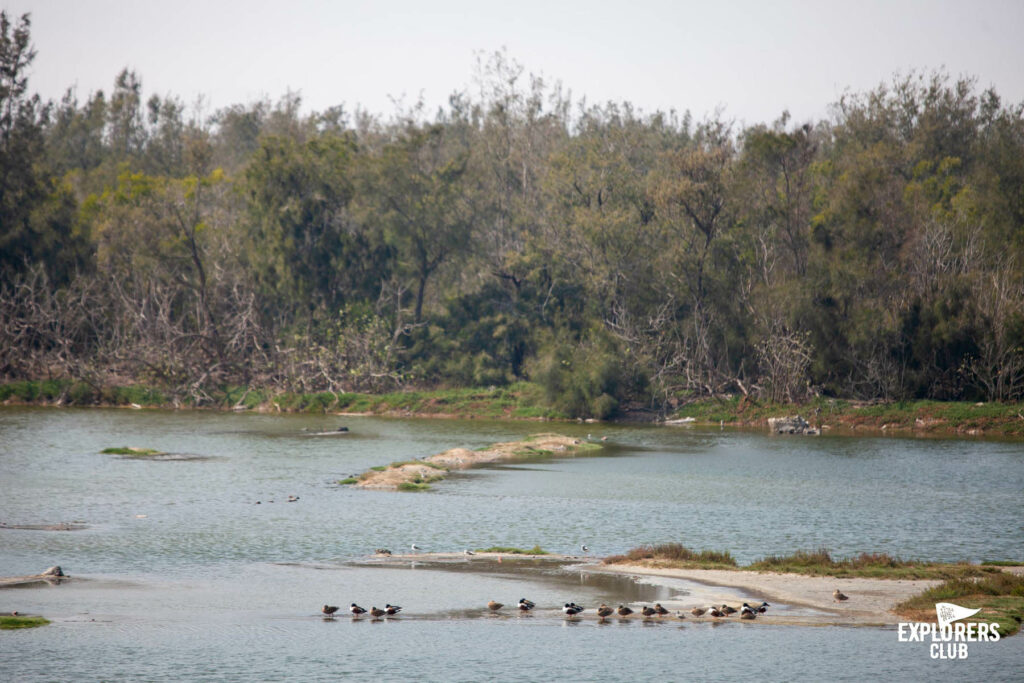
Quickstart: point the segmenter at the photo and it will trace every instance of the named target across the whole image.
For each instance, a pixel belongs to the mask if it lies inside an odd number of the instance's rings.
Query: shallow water
[[[778,668],[772,679],[945,678],[951,671],[1005,680],[1009,663],[1021,664],[1021,637],[996,644],[974,644],[968,662],[933,662],[919,646],[897,642],[892,630],[693,624],[567,624],[555,610],[522,618],[490,618],[480,610],[489,598],[513,603],[524,594],[542,605],[671,599],[665,589],[544,570],[487,572],[439,570],[429,566],[374,568],[351,563],[380,546],[403,553],[413,541],[429,552],[507,545],[574,553],[585,542],[597,556],[623,551],[640,543],[680,541],[692,547],[730,550],[738,560],[825,546],[840,556],[868,550],[921,559],[1024,559],[1021,493],[1024,488],[1024,444],[1000,441],[830,437],[772,437],[754,432],[644,427],[144,411],[2,408],[0,417],[0,522],[25,525],[81,522],[83,531],[0,530],[0,576],[30,574],[56,563],[80,580],[53,587],[0,591],[0,611],[38,612],[56,620],[52,627],[0,634],[0,652],[23,680],[324,678],[375,672],[385,678],[548,680],[554,676],[600,680],[630,678],[623,672],[664,669],[672,679],[732,677],[763,660]],[[609,448],[599,457],[524,462],[455,474],[426,493],[363,491],[335,485],[337,480],[375,465],[463,446],[474,447],[546,430],[608,439]],[[403,604],[403,619],[379,623],[322,620],[316,612],[324,602],[345,605]],[[148,446],[184,456],[162,461],[99,454],[109,446]],[[312,436],[342,425],[352,430],[343,436]]]

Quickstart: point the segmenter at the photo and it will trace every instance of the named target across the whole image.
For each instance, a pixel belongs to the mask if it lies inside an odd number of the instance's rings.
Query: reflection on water
[[[782,438],[747,432],[567,424],[553,429],[580,437],[608,435],[610,448],[600,456],[513,464],[456,473],[427,493],[403,494],[338,487],[337,480],[379,464],[433,454],[455,446],[477,447],[553,428],[530,423],[129,411],[2,408],[0,417],[0,523],[0,576],[29,575],[57,563],[76,579],[59,586],[0,591],[0,611],[36,612],[55,619],[53,626],[0,636],[0,651],[19,679],[106,679],[336,678],[346,674],[446,680],[583,678],[614,681],[643,664],[673,672],[670,678],[730,678],[765,658],[779,668],[769,678],[856,680],[884,677],[953,679],[951,663],[938,663],[883,630],[793,628],[723,624],[566,621],[559,605],[667,601],[685,595],[685,589],[578,572],[532,560],[369,567],[358,564],[377,547],[406,551],[413,542],[429,553],[508,545],[572,554],[585,542],[594,556],[621,552],[640,543],[678,541],[694,547],[730,550],[742,563],[763,555],[824,546],[839,554],[873,551],[926,559],[1024,559],[1024,527],[1015,512],[1024,483],[1024,446],[1009,442],[873,438]],[[970,661],[957,663],[957,676],[1004,679],[1009,662],[1020,661],[1022,637],[972,651]],[[352,624],[350,619],[323,620],[319,606],[354,602],[368,606],[389,603],[405,606],[402,619]],[[531,616],[488,617],[484,605],[492,598],[511,605],[524,595],[542,606]],[[139,446],[197,457],[160,461],[99,454],[110,446]],[[345,425],[352,430],[343,436],[311,437]]]

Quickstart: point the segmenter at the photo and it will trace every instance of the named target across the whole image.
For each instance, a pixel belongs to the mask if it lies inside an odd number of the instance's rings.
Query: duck
[[[576,609],[578,613],[585,611],[585,608],[576,604],[575,602],[568,603],[572,608]]]
[[[597,614],[602,621],[609,616],[614,612],[613,608],[607,606],[606,604],[602,603],[597,610]]]
[[[833,593],[833,597],[835,601],[839,602],[840,601],[844,601],[849,599],[849,597],[843,594],[840,590],[836,589]]]
[[[355,603],[352,603],[349,608],[351,613],[355,616],[363,615],[366,611],[366,609],[359,606]]]
[[[740,615],[740,619],[751,620],[755,619],[758,613],[752,608],[748,606],[744,606],[742,610]]]
[[[669,614],[669,610],[663,607],[660,603],[656,603],[654,607],[655,612],[659,615],[665,615]]]
[[[389,556],[393,554],[392,553],[389,549],[383,548],[376,548],[375,553],[379,555],[385,555]]]
[[[658,613],[657,610],[652,607],[644,606],[641,611],[644,617],[649,617],[653,616]]]
[[[752,613],[756,615],[757,612],[755,608],[750,606],[748,603],[744,602],[740,611],[742,616],[747,613]]]
[[[722,613],[728,616],[737,612],[738,610],[730,606],[723,604],[720,610]]]
[[[518,604],[518,608],[522,611],[530,611],[535,607],[535,603],[524,598],[521,598]]]
[[[385,615],[386,611],[384,609],[380,609],[373,606],[370,611],[371,616],[374,618],[379,618]]]
[[[675,615],[675,617],[681,620],[687,619],[686,618],[685,614],[681,611],[677,611]]]
[[[563,612],[568,616],[574,616],[578,614],[583,611],[583,608],[577,606],[573,603],[566,603],[563,608]]]
[[[621,616],[625,617],[634,612],[631,608],[621,605],[617,609],[617,613]]]
[[[702,616],[707,612],[707,608],[694,607],[690,611],[691,615],[699,617]]]
[[[495,611],[500,610],[503,606],[503,604],[492,600],[487,603],[488,610]]]
[[[401,606],[386,604],[385,611],[387,615],[392,616],[397,614],[402,611],[403,608]]]
[[[325,604],[322,608],[322,613],[327,616],[332,616],[338,611],[339,607]]]
[[[584,554],[589,553],[590,549],[587,545],[583,544],[582,546],[581,544],[581,550]]]
[[[708,610],[708,614],[712,617],[717,617],[715,618],[727,616],[717,608],[711,605]]]
[[[761,605],[755,608],[757,612],[762,613],[766,613],[767,609],[770,605],[765,601],[763,601]]]

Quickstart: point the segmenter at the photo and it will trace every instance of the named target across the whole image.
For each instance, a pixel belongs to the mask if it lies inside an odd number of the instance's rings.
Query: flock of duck
[[[757,615],[765,613],[770,605],[764,601],[758,606],[752,606],[745,602],[739,609],[724,604],[719,607],[713,605],[706,608],[695,607],[689,611],[693,616],[700,617],[706,615],[715,618],[728,617],[738,612],[741,619],[755,619]],[[402,607],[388,604],[383,609],[373,606],[368,610],[353,602],[348,609],[355,619],[368,613],[373,619],[394,616],[402,611]],[[621,604],[615,610],[603,603],[595,611],[601,622],[614,614],[624,618],[636,613],[632,608]],[[647,606],[642,607],[639,613],[645,619],[668,616],[670,611],[657,602],[653,607]],[[573,602],[563,604],[562,611],[569,618],[577,616],[587,609]],[[529,612],[537,606],[534,602],[521,597],[515,608],[522,612]],[[326,617],[333,618],[340,608],[336,606],[325,604],[321,611]],[[487,608],[492,612],[497,612],[503,608],[504,604],[492,600],[487,603]],[[674,617],[681,619],[687,618],[678,610]]]

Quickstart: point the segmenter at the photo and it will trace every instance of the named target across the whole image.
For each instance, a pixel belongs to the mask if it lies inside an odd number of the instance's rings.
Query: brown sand
[[[370,470],[361,475],[355,486],[373,489],[395,489],[403,483],[443,478],[445,470],[466,469],[477,465],[501,461],[548,455],[569,456],[583,450],[586,446],[580,439],[554,434],[538,434],[521,441],[499,443],[477,451],[464,448],[454,448],[423,459],[422,462],[438,465],[441,469],[424,464],[409,463],[379,471]]]

